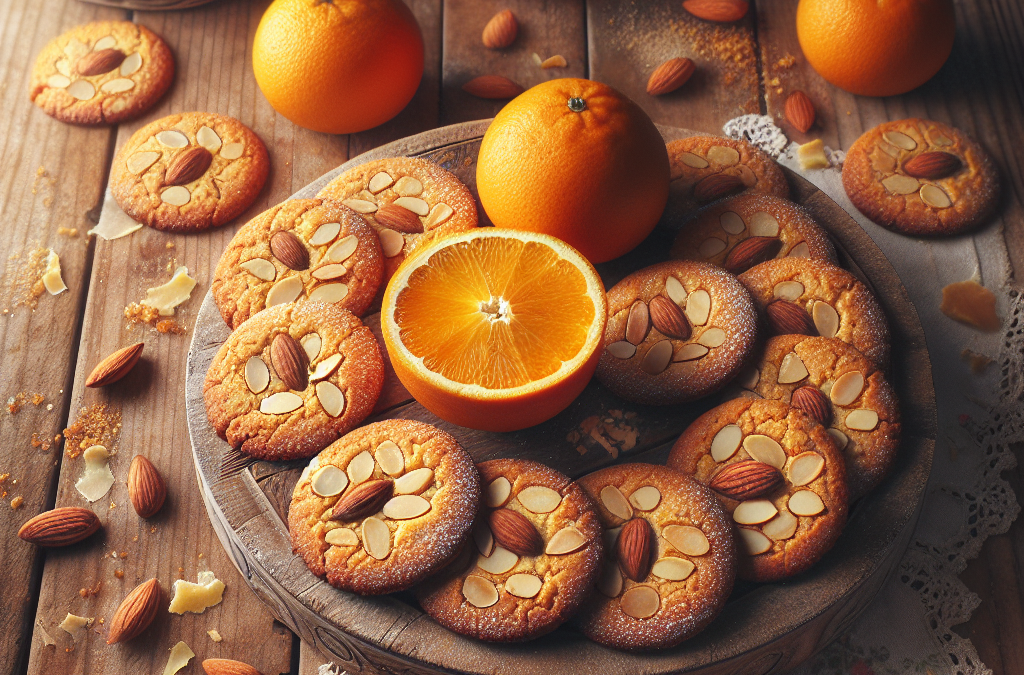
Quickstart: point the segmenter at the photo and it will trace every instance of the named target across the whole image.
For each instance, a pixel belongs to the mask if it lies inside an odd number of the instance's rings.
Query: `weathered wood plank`
[[[30,73],[37,53],[52,39],[72,26],[94,20],[126,18],[124,11],[61,0],[46,4],[21,0],[0,3],[0,167],[0,217],[5,235],[0,239],[0,347],[4,361],[0,371],[0,436],[5,442],[0,458],[0,561],[0,607],[0,675],[21,672],[26,664],[35,610],[35,595],[44,555],[15,536],[21,524],[52,503],[61,447],[53,439],[63,429],[70,397],[76,337],[88,282],[90,246],[84,233],[94,224],[104,185],[106,166],[115,133],[108,127],[89,128],[62,124],[37,109],[28,98]],[[34,286],[41,270],[30,263],[45,256],[46,248],[58,252],[68,290],[55,298]],[[73,237],[60,228],[77,229]],[[32,402],[36,395],[44,397],[41,403]]]

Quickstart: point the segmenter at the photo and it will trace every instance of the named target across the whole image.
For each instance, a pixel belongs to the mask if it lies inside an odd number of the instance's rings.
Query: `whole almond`
[[[806,385],[795,390],[791,396],[791,405],[803,411],[821,424],[827,427],[831,424],[833,413],[831,403],[821,390],[814,386]]]
[[[806,133],[814,124],[816,117],[816,111],[813,103],[806,93],[799,90],[795,90],[790,94],[785,103],[784,109],[786,119],[798,130],[802,133]]]
[[[145,344],[140,342],[114,352],[97,364],[85,382],[85,387],[102,387],[113,383],[121,379],[131,371],[141,356]]]
[[[270,248],[274,256],[290,269],[297,271],[302,271],[308,269],[310,264],[310,258],[308,250],[292,231],[282,230],[274,234],[270,240]]]
[[[783,241],[775,237],[755,236],[742,240],[727,255],[723,265],[726,270],[733,274],[739,274],[756,265],[774,258],[781,249]]]
[[[798,334],[813,336],[818,335],[811,318],[805,310],[791,301],[776,299],[767,305],[766,312],[768,323],[773,333],[777,335]]]
[[[526,517],[519,513],[506,508],[502,508],[492,511],[487,519],[495,541],[499,545],[520,556],[532,556],[539,555],[543,550],[543,542],[540,535],[535,527]]]
[[[949,153],[938,151],[928,151],[915,156],[904,163],[904,170],[908,175],[916,178],[933,180],[946,177],[959,170],[963,164],[960,158]]]
[[[108,48],[99,51],[91,52],[82,57],[76,64],[76,69],[79,74],[86,77],[98,75],[106,73],[120,66],[126,57],[124,53],[116,49]]]
[[[405,233],[422,233],[424,230],[422,223],[419,218],[415,213],[408,209],[399,205],[392,203],[379,208],[373,215],[377,223],[390,229]]]
[[[498,13],[490,19],[483,30],[482,39],[483,45],[490,49],[501,49],[510,46],[516,39],[518,32],[518,23],[515,16],[511,11],[506,9]]]
[[[161,588],[157,579],[153,578],[137,587],[127,595],[115,612],[110,622],[107,644],[113,644],[135,638],[149,626],[157,615],[162,599]]]
[[[507,99],[516,97],[523,92],[524,88],[506,77],[495,75],[485,75],[473,79],[463,85],[462,89],[473,96],[486,99]]]
[[[740,20],[746,15],[749,8],[748,2],[744,0],[684,0],[682,8],[698,18],[715,22],[732,22]]]
[[[745,187],[741,179],[737,176],[729,174],[720,173],[707,176],[694,186],[693,196],[699,202],[709,202],[723,197],[743,189]]]
[[[237,661],[226,659],[207,659],[202,662],[203,668],[207,675],[261,675],[255,668],[247,664]]]
[[[618,562],[623,574],[631,580],[639,582],[644,580],[649,574],[652,564],[654,538],[651,526],[644,518],[633,518],[624,525],[620,532],[616,545]]]
[[[726,497],[739,501],[758,498],[771,492],[783,483],[783,477],[780,471],[771,465],[752,460],[744,460],[727,465],[714,475],[708,485],[713,490]]]
[[[213,157],[209,150],[201,146],[191,146],[175,156],[170,162],[165,172],[164,183],[171,186],[185,185],[201,177],[211,165]]]
[[[270,350],[272,363],[278,376],[289,389],[297,391],[304,391],[308,384],[308,374],[309,358],[302,346],[296,340],[286,333],[279,333],[272,341]]]
[[[652,298],[649,304],[649,310],[651,321],[655,328],[665,336],[674,339],[685,340],[689,338],[692,332],[691,328],[687,319],[679,306],[667,298],[659,295]]]
[[[393,484],[391,480],[377,479],[372,479],[355,486],[342,496],[335,505],[329,519],[347,522],[358,520],[378,512],[393,495]]]
[[[145,457],[137,454],[133,459],[129,469],[127,482],[129,498],[138,515],[143,518],[149,518],[158,512],[166,499],[166,484],[154,465]]]
[[[18,533],[21,539],[40,546],[53,547],[67,546],[83,540],[100,529],[101,523],[95,513],[88,509],[77,507],[60,507],[39,514],[23,524]]]
[[[665,61],[654,70],[647,83],[647,93],[651,95],[662,95],[675,90],[682,86],[688,81],[695,71],[695,63],[689,58],[676,57]]]

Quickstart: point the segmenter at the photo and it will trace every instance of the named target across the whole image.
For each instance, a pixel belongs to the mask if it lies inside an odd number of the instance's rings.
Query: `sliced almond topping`
[[[328,248],[324,256],[324,261],[335,263],[341,263],[345,261],[354,254],[358,247],[359,242],[355,235],[349,235],[338,241]]]
[[[805,289],[802,283],[795,281],[783,281],[776,284],[773,289],[773,294],[775,298],[779,298],[790,301],[795,301],[803,294]]]
[[[779,233],[780,227],[779,221],[772,215],[766,212],[760,211],[750,216],[749,220],[750,224],[750,232],[752,236],[776,237]]]
[[[406,520],[418,517],[430,511],[431,505],[429,501],[418,495],[401,495],[394,497],[385,504],[383,508],[383,513],[386,517],[398,520]]]
[[[705,159],[695,154],[688,152],[684,152],[680,157],[680,161],[684,164],[692,168],[701,169],[706,168],[710,165]]]
[[[332,529],[326,532],[325,537],[326,543],[337,546],[353,546],[358,545],[359,541],[357,535],[352,529],[342,527]]]
[[[609,354],[618,359],[630,359],[636,352],[636,346],[627,341],[621,341],[610,344],[606,349]]]
[[[47,86],[54,88],[65,88],[71,84],[71,80],[66,76],[62,74],[53,74],[47,80]]]
[[[324,281],[339,278],[348,272],[346,265],[339,263],[331,263],[315,269],[312,273],[313,278]]]
[[[453,209],[448,205],[444,203],[439,203],[432,208],[430,213],[423,222],[423,228],[429,229],[446,222],[454,213]]]
[[[597,583],[598,590],[604,595],[612,598],[616,597],[621,593],[623,585],[623,580],[617,564],[612,563],[604,565],[599,579]]]
[[[760,434],[752,434],[743,439],[743,447],[754,460],[767,464],[781,470],[785,465],[787,457],[785,452],[779,442],[768,436]]]
[[[648,618],[657,613],[660,608],[660,596],[656,590],[649,586],[635,586],[625,592],[620,600],[620,607],[624,613],[634,618],[641,619]]]
[[[778,380],[779,384],[786,384],[798,382],[809,376],[809,374],[803,362],[796,353],[790,352],[784,357],[779,370]]]
[[[531,598],[537,595],[540,591],[543,585],[542,579],[532,574],[519,573],[511,576],[504,583],[505,590],[512,595],[522,598]]]
[[[67,86],[66,90],[69,95],[78,100],[89,100],[95,95],[96,91],[94,86],[88,80],[76,80]]]
[[[545,553],[551,555],[561,555],[571,553],[581,548],[586,542],[586,537],[576,528],[571,525],[560,530],[553,535],[548,542],[545,549]]]
[[[488,526],[482,522],[478,520],[473,529],[473,536],[478,552],[483,556],[490,556],[493,551],[495,545],[493,535]]]
[[[940,188],[931,184],[925,184],[920,189],[919,196],[924,203],[935,208],[941,209],[951,207],[952,201],[946,193]]]
[[[732,211],[725,211],[720,217],[720,223],[723,230],[727,233],[733,235],[741,234],[747,228],[741,216],[737,213]]]
[[[302,293],[303,287],[301,278],[297,276],[289,276],[279,281],[272,286],[267,295],[266,302],[266,306],[269,307],[294,301]]]
[[[335,418],[341,416],[345,408],[346,400],[342,391],[334,384],[328,381],[322,381],[317,383],[315,389],[317,398],[324,410],[330,416]]]
[[[764,499],[755,499],[741,502],[736,508],[733,513],[733,519],[740,524],[759,524],[767,521],[774,517],[779,512],[771,501]]]
[[[376,211],[378,207],[375,203],[366,200],[352,198],[343,200],[343,204],[358,213],[365,214],[372,213]]]
[[[836,380],[829,393],[829,397],[834,404],[840,406],[848,406],[859,398],[863,390],[865,381],[861,371],[851,371],[842,375]]]
[[[837,311],[828,303],[821,301],[816,301],[812,308],[812,315],[813,321],[818,332],[822,337],[835,337],[838,331],[840,323],[840,317]]]
[[[404,471],[405,465],[405,459],[401,450],[397,444],[390,440],[386,440],[376,447],[375,456],[377,463],[385,473],[391,476],[398,476]]]
[[[737,384],[744,389],[751,390],[755,389],[760,379],[760,371],[754,366],[744,369],[736,379]]]
[[[369,555],[375,559],[382,560],[388,556],[391,548],[390,531],[387,525],[383,521],[376,517],[369,517],[363,521],[361,528],[362,532],[362,539],[364,548]]]
[[[320,246],[328,243],[334,239],[340,232],[341,224],[337,222],[331,222],[320,225],[310,238],[308,243],[312,246]],[[356,247],[353,246],[353,253]],[[356,245],[359,243],[356,239]]]
[[[407,209],[420,216],[427,216],[429,213],[429,205],[422,199],[415,197],[400,197],[392,203]]]
[[[804,258],[810,258],[810,252],[807,242],[801,242],[796,245],[788,252],[787,257]]]
[[[490,556],[481,556],[477,558],[477,566],[484,570],[493,574],[503,574],[511,570],[518,563],[519,557],[510,551],[500,546],[495,546],[494,550]]]
[[[661,500],[661,493],[656,487],[647,485],[639,488],[630,495],[629,502],[640,511],[650,511],[656,508],[659,504]]]
[[[486,506],[493,508],[503,507],[511,495],[511,484],[508,479],[503,476],[499,476],[486,487]]]
[[[276,277],[276,268],[271,261],[261,258],[254,258],[239,264],[239,266],[263,281],[273,281]]]
[[[188,203],[191,199],[191,194],[187,188],[183,186],[173,186],[168,188],[161,193],[161,200],[166,203],[176,206],[182,206]]]
[[[103,50],[112,48],[116,46],[116,40],[113,36],[109,35],[99,39],[94,45],[93,48],[94,53]]]
[[[697,341],[699,344],[709,348],[716,348],[725,342],[726,334],[723,329],[716,327],[712,327],[701,334]]]
[[[532,512],[537,513],[548,513],[555,510],[562,501],[562,496],[556,491],[545,486],[538,486],[534,485],[526,488],[519,492],[517,496],[518,501],[526,508]]]
[[[383,255],[387,258],[396,256],[403,251],[405,243],[403,235],[395,230],[385,229],[378,232],[379,236]]]
[[[676,277],[672,276],[666,277],[665,286],[665,291],[667,296],[678,305],[682,305],[686,301],[687,295],[685,289]]]
[[[709,294],[706,290],[700,289],[690,293],[687,298],[685,312],[691,323],[696,326],[701,326],[705,325],[710,315],[711,303],[711,298]]]
[[[127,77],[138,71],[142,64],[142,57],[138,52],[134,52],[128,55],[121,64],[119,70],[120,75]]]
[[[307,355],[310,362],[314,361],[319,355],[322,347],[322,338],[315,332],[303,336],[300,340],[300,344]]]
[[[626,341],[634,345],[639,345],[646,337],[650,325],[649,314],[649,310],[647,305],[643,300],[638,300],[634,302],[629,311],[626,323],[625,332]]]
[[[657,375],[664,371],[673,359],[673,347],[670,340],[661,340],[651,347],[644,356],[640,366],[643,371],[651,375]]]
[[[702,242],[698,248],[698,253],[705,259],[709,259],[725,250],[727,246],[726,242],[716,237],[709,237]]]
[[[738,528],[739,536],[737,542],[738,547],[741,552],[751,556],[761,554],[770,550],[772,545],[771,540],[756,530],[745,528]]]
[[[371,193],[376,194],[382,191],[394,183],[394,180],[391,175],[386,172],[380,171],[370,178],[367,188]]]
[[[235,142],[226,144],[221,148],[220,155],[223,159],[232,160],[237,159],[242,156],[244,148],[244,144],[240,142]]]
[[[396,480],[394,488],[396,494],[416,494],[421,492],[433,483],[433,471],[428,467],[421,467],[403,475]]]
[[[707,152],[707,156],[708,160],[718,163],[724,166],[731,166],[737,164],[741,158],[738,151],[733,148],[726,146],[714,145]]]
[[[198,144],[213,153],[217,152],[221,146],[222,142],[218,134],[211,128],[207,126],[203,126],[198,131],[196,135],[196,140]]]
[[[260,412],[267,414],[284,414],[289,413],[303,406],[302,398],[293,392],[288,391],[275,393],[260,402]]]
[[[848,437],[840,430],[833,428],[829,428],[827,431],[835,443],[838,450],[843,452],[849,441]]]
[[[698,359],[708,354],[709,350],[706,346],[695,343],[689,343],[683,345],[680,349],[675,352],[673,356],[673,361],[680,362]]]
[[[331,375],[337,368],[343,359],[342,354],[333,354],[317,364],[309,375],[309,380],[313,382],[324,379]]]
[[[790,482],[795,486],[801,486],[806,485],[814,481],[821,473],[824,467],[824,458],[816,452],[810,451],[797,455],[790,464],[788,471]]]
[[[403,176],[398,180],[393,189],[399,196],[416,196],[422,193],[423,189],[422,183],[416,178],[409,176]],[[427,213],[420,213],[419,215],[425,216]]]
[[[135,82],[128,78],[117,78],[103,83],[100,87],[101,91],[108,93],[120,93],[131,90],[135,87]]]
[[[844,422],[848,429],[860,431],[871,431],[877,427],[879,420],[877,412],[867,409],[859,409],[851,412],[847,415]]]
[[[905,195],[914,193],[919,189],[920,183],[917,179],[900,174],[893,174],[881,180],[882,184],[890,193],[898,195]]]
[[[683,558],[674,557],[665,557],[656,561],[652,567],[651,573],[660,578],[670,581],[680,581],[684,580],[690,576],[695,568],[695,565],[690,561]]]
[[[797,518],[787,511],[782,511],[774,518],[762,526],[763,533],[775,541],[782,541],[791,538],[795,533],[798,526],[798,522]]]
[[[139,174],[143,172],[159,159],[161,153],[153,151],[146,151],[136,153],[129,157],[126,163],[127,169],[133,174]]]
[[[722,462],[732,457],[739,448],[743,437],[743,433],[739,426],[732,424],[724,427],[716,434],[712,442],[710,450],[711,457],[717,462]]]
[[[615,485],[606,485],[600,492],[600,499],[607,510],[614,516],[623,520],[628,520],[632,518],[634,511],[620,490]]]
[[[373,473],[375,465],[374,460],[368,451],[362,451],[350,460],[346,472],[353,485],[357,485],[365,481],[371,477]]]
[[[330,497],[340,494],[348,485],[349,479],[345,472],[333,465],[327,465],[318,469],[311,477],[311,488],[314,493],[322,497]]]
[[[821,499],[815,492],[808,490],[801,490],[794,493],[790,498],[788,502],[788,507],[791,512],[798,516],[814,516],[824,511],[824,505]]]
[[[246,362],[244,370],[244,378],[247,386],[252,393],[257,394],[265,390],[270,381],[270,372],[268,367],[264,361],[256,356],[249,358]]]
[[[332,283],[319,286],[312,291],[309,295],[309,301],[314,302],[323,302],[329,304],[340,302],[348,296],[348,286],[343,283]]]
[[[472,605],[479,608],[484,608],[489,607],[497,603],[499,596],[495,585],[490,581],[478,575],[468,575],[463,584],[462,591],[464,598]]]
[[[898,131],[888,131],[883,134],[883,138],[892,145],[904,150],[914,150],[917,146],[917,142],[908,135]]]
[[[189,140],[182,132],[175,130],[165,130],[157,133],[155,137],[160,144],[166,147],[173,148],[183,148],[189,146]]]
[[[711,548],[706,536],[699,528],[692,526],[669,525],[663,529],[662,536],[675,548],[686,555],[699,556],[706,554]]]

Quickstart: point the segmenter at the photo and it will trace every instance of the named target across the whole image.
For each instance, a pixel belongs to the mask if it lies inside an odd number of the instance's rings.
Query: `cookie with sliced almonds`
[[[533,639],[554,630],[574,613],[597,580],[602,550],[602,528],[593,504],[579,485],[557,471],[531,460],[499,459],[478,464],[483,486],[482,509],[474,527],[473,540],[448,572],[428,580],[416,590],[421,607],[447,629],[482,640],[507,642]]]
[[[378,233],[384,258],[384,284],[389,280],[403,260],[422,243],[439,236],[460,232],[476,227],[478,222],[474,198],[464,184],[453,174],[432,161],[408,157],[398,157],[367,162],[344,172],[321,190],[317,197],[329,198],[342,203],[362,215]]]
[[[748,293],[735,277],[709,263],[690,261],[671,261],[647,267],[627,276],[607,293],[609,309],[602,353],[596,373],[598,380],[612,391],[628,400],[645,404],[665,405],[686,402],[711,394],[721,388],[739,372],[755,345],[757,334],[756,312]]]
[[[870,219],[887,228],[908,235],[940,236],[958,234],[978,227],[991,217],[1000,201],[1000,180],[994,163],[986,150],[962,131],[936,121],[913,118],[884,123],[866,132],[850,147],[844,163],[842,175],[844,188],[854,205]]]
[[[175,64],[172,52],[163,39],[145,27],[128,21],[99,21],[75,27],[50,41],[39,54],[31,74],[30,99],[47,114],[63,122],[88,125],[115,124],[138,116],[151,108],[164,94],[174,80]]]
[[[688,219],[695,210],[720,199],[748,193],[765,194],[785,198],[789,196],[789,185],[782,171],[772,158],[749,142],[710,135],[698,135],[667,143],[671,169],[669,219]]]
[[[336,202],[319,199],[288,200],[269,209],[244,225],[230,241],[217,266],[212,284],[213,296],[227,324],[234,329],[255,313],[267,307],[291,302],[320,301],[363,315],[371,304],[381,284],[383,265],[378,236],[360,215]]]
[[[851,501],[863,496],[878,484],[890,469],[900,442],[901,420],[897,398],[885,376],[872,362],[853,347],[838,339],[795,335],[786,335],[769,339],[759,362],[744,371],[735,381],[738,386],[763,398],[780,400],[800,409],[824,425],[844,456]]]
[[[736,551],[730,521],[713,492],[688,476],[670,468],[646,464],[626,464],[606,468],[580,478],[580,484],[597,505],[599,517],[605,528],[604,566],[595,591],[573,619],[588,637],[602,644],[621,649],[637,650],[672,647],[698,633],[721,611],[732,589],[736,570]]]
[[[269,173],[269,158],[264,144],[252,130],[234,118],[205,112],[186,112],[161,118],[137,130],[117,153],[111,167],[110,190],[118,205],[132,218],[155,229],[174,231],[198,231],[225,224],[241,214],[255,201]]]
[[[787,578],[807,570],[833,546],[845,525],[848,507],[848,490],[843,457],[826,428],[799,409],[776,400],[737,398],[712,409],[693,422],[672,446],[667,465],[697,479],[713,490],[736,526],[740,578],[764,582]]]
[[[311,457],[352,429],[372,411],[383,385],[384,365],[378,344],[370,329],[349,311],[317,302],[280,304],[257,313],[232,333],[217,352],[206,375],[203,392],[208,419],[218,435],[240,451],[258,459],[283,460]]]
[[[288,520],[293,549],[314,573],[341,589],[367,596],[405,590],[444,568],[468,541],[481,498],[480,476],[471,458],[452,436],[431,425],[416,421],[392,419],[363,426],[326,447],[304,470],[293,491]]]
[[[721,267],[734,274],[738,274],[761,262],[774,258],[800,257],[833,263],[837,262],[835,251],[825,232],[802,206],[776,196],[760,194],[745,194],[722,201],[702,211],[694,220],[679,231],[671,248],[671,256],[677,259],[706,261]]]
[[[887,367],[890,353],[890,339],[887,321],[879,304],[867,286],[851,273],[833,265],[803,258],[782,258],[761,263],[740,275],[739,280],[746,287],[764,318],[770,335],[799,334],[811,336],[834,337],[852,345],[881,368]]]

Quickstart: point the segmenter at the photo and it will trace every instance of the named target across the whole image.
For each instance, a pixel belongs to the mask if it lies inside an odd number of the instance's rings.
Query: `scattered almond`
[[[695,71],[695,64],[691,59],[678,57],[666,61],[657,67],[650,76],[647,85],[647,93],[654,96],[666,94],[679,88],[687,82]]]
[[[135,638],[140,634],[152,623],[158,612],[162,598],[161,588],[157,579],[153,578],[137,587],[127,595],[115,612],[111,620],[108,635],[107,644],[113,644]]]
[[[478,98],[491,99],[503,99],[514,98],[523,92],[524,88],[506,77],[495,75],[485,75],[473,79],[463,85],[462,89],[467,93]]]
[[[734,22],[744,18],[749,8],[749,3],[745,0],[683,0],[683,8],[695,17],[709,21],[718,22]]]
[[[202,666],[207,675],[260,675],[259,671],[247,664],[238,661],[226,659],[207,659],[202,662]]]
[[[483,30],[482,39],[483,45],[490,49],[502,49],[511,45],[516,39],[518,32],[518,23],[515,16],[509,9],[500,12],[490,19]]]
[[[148,518],[156,514],[162,506],[166,498],[166,484],[154,465],[145,457],[141,455],[136,455],[130,465],[127,482],[129,498],[138,515],[143,518]]]
[[[17,534],[23,540],[40,546],[51,547],[67,546],[83,540],[100,529],[101,523],[95,513],[88,509],[77,507],[61,507],[41,513],[24,523]]]
[[[144,348],[144,343],[140,342],[116,351],[101,361],[93,370],[85,382],[85,387],[102,387],[113,383],[121,379],[131,371],[138,361]]]
[[[806,93],[799,90],[795,90],[790,94],[785,103],[784,109],[786,119],[798,130],[802,133],[806,133],[814,124],[816,117],[816,113],[814,105]]]

